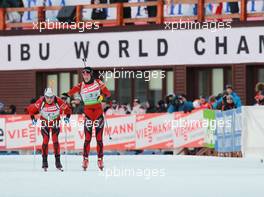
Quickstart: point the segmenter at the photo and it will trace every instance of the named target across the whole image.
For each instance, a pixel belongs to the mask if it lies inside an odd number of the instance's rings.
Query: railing
[[[163,2],[163,0],[160,0],[151,2],[127,3],[103,4],[96,4],[76,5],[76,13],[75,20],[77,23],[83,21],[96,21],[90,20],[83,20],[82,15],[83,9],[106,8],[116,8],[116,19],[95,20],[102,25],[122,26],[128,23],[134,23],[141,22],[146,23],[150,22],[158,24],[164,23],[164,21],[191,20],[195,20],[201,22],[207,20],[214,19],[212,20],[221,19],[232,19],[236,18],[242,21],[246,21],[250,17],[264,17],[264,12],[254,13],[247,13],[247,0],[171,0],[175,4],[197,4],[197,15],[193,16],[170,16],[164,17],[164,6],[169,6],[171,2]],[[42,7],[20,8],[0,8],[0,30],[4,30],[12,28],[33,28],[33,22],[28,23],[24,22],[20,23],[6,23],[6,14],[10,12],[30,12],[34,11],[37,12],[38,19],[37,22],[45,22],[46,16],[46,11],[57,11],[61,9],[61,6],[53,6],[49,7]],[[205,15],[205,5],[208,3],[222,3],[224,2],[240,2],[240,13],[231,14],[227,14]],[[127,7],[137,7],[140,6],[157,6],[157,12],[156,17],[140,18],[124,18],[123,9]]]

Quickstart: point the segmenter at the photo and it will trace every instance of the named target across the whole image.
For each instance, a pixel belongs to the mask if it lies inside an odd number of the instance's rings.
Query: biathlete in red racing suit
[[[28,106],[26,110],[31,117],[33,125],[36,125],[37,120],[35,119],[34,114],[40,113],[41,127],[41,133],[43,138],[42,149],[42,167],[45,171],[48,167],[48,159],[47,161],[48,153],[48,146],[50,135],[51,130],[55,159],[55,165],[57,169],[63,169],[60,160],[60,146],[58,138],[60,131],[60,115],[65,113],[66,117],[64,119],[65,122],[69,122],[70,114],[71,114],[71,110],[67,103],[66,103],[61,99],[53,94],[51,88],[47,88],[45,91],[45,96],[39,98],[35,103]]]
[[[93,126],[95,127],[97,146],[98,163],[98,167],[103,171],[103,137],[104,121],[103,110],[101,102],[107,102],[111,104],[111,96],[110,92],[102,81],[98,79],[94,79],[93,74],[92,76],[93,70],[89,67],[85,67],[82,72],[83,80],[82,82],[72,88],[68,93],[64,93],[63,95],[68,96],[72,96],[77,93],[79,93],[81,97],[84,104],[84,111],[85,115],[84,128],[85,138],[83,150],[83,164],[82,166],[85,171],[88,167],[88,158],[90,151],[90,144],[92,137],[92,130]]]

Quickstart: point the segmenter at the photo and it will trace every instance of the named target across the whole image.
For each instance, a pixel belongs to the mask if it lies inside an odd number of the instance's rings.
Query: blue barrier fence
[[[215,135],[216,135],[215,148],[216,152],[236,152],[241,151],[241,147],[242,121],[242,111],[241,108],[225,111],[215,111],[216,122],[221,122],[224,124],[217,124]]]

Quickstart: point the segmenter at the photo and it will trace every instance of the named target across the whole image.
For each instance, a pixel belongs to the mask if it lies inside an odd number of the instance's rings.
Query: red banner
[[[205,134],[205,130],[200,123],[203,121],[203,111],[202,110],[191,113],[160,113],[137,115],[129,115],[107,116],[105,120],[105,126],[103,134],[104,149],[107,150],[156,149],[164,149],[190,147],[202,147],[204,142]],[[40,122],[39,120],[37,126],[33,126],[29,116],[27,115],[10,115],[8,116],[1,116],[0,121],[0,146],[10,150],[15,149],[31,149],[34,145],[41,149],[42,139]],[[82,150],[85,138],[84,131],[84,115],[72,115],[69,124],[65,125],[64,122],[61,122],[61,131],[59,137],[59,141],[63,150],[65,143],[67,139],[67,148],[70,150]],[[93,137],[91,143],[91,148],[95,150],[96,146],[95,132],[93,130]],[[50,140],[50,145],[52,144],[52,140]]]

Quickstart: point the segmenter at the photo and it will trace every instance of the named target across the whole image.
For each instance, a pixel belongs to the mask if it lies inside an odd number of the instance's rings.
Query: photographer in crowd
[[[225,96],[230,95],[233,102],[236,107],[237,109],[237,107],[241,107],[242,106],[240,97],[238,96],[236,92],[235,93],[231,85],[226,85],[226,87],[225,91],[221,94],[221,93],[216,97],[216,101],[213,105],[213,109],[223,110],[222,109],[224,104],[225,106],[226,102],[226,98],[228,98]]]
[[[173,99],[171,104],[168,107],[167,112],[169,112],[170,113],[183,111],[184,112],[191,112],[193,109],[193,103],[191,101],[187,101],[186,96],[184,95],[176,95]]]

